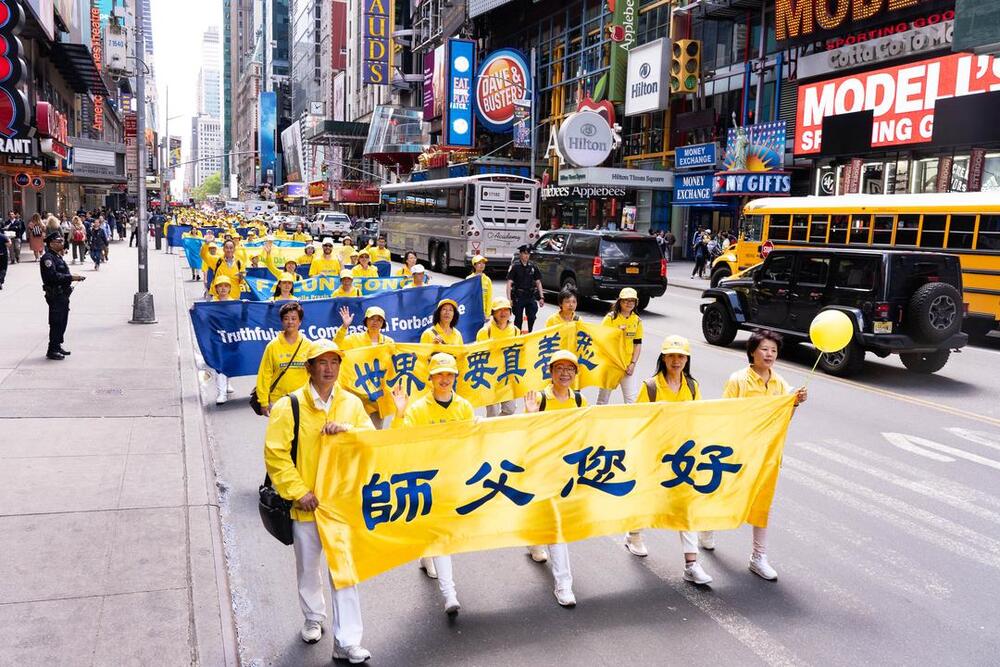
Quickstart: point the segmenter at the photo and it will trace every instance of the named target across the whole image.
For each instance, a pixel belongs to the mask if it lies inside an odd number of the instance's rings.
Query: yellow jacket
[[[569,398],[565,400],[559,400],[555,395],[551,384],[542,391],[546,401],[544,411],[549,411],[567,409],[575,409],[578,407],[587,407],[588,403],[582,395],[580,397],[580,405],[577,407],[575,394],[578,390],[571,388]]]
[[[280,496],[288,500],[298,500],[307,493],[314,490],[320,446],[336,446],[336,436],[323,436],[321,432],[326,422],[337,422],[358,430],[374,430],[372,423],[364,409],[360,399],[339,387],[334,387],[329,411],[325,413],[314,403],[308,383],[293,392],[299,401],[300,420],[296,462],[292,462],[290,454],[294,423],[290,399],[285,397],[276,402],[270,414],[265,436],[264,457],[266,468],[274,487]],[[291,518],[297,521],[314,521],[314,513],[292,507]],[[324,443],[325,438],[332,439]]]
[[[359,264],[354,266],[352,269],[352,275],[356,278],[379,278],[378,269],[370,264],[366,269]]]
[[[311,265],[314,259],[318,257],[316,253],[311,254],[303,252],[296,260],[298,265],[303,266]]]
[[[362,297],[360,288],[352,286],[351,290],[346,290],[342,284],[332,293],[330,298],[347,297]]]
[[[444,344],[453,345],[463,345],[464,341],[461,332],[453,327],[451,335],[446,335],[442,330],[439,325],[434,325],[427,329],[421,334],[420,343],[427,344],[435,344],[434,335],[436,334],[444,340]]]
[[[220,276],[228,276],[232,282],[232,293],[237,299],[243,288],[243,281],[240,275],[241,272],[246,270],[246,264],[235,256],[232,265],[227,264],[224,258],[220,258],[206,268],[215,272],[213,276],[213,282],[210,291],[213,295],[215,291],[214,285]]]
[[[331,255],[331,257],[319,256],[311,262],[309,273],[310,277],[326,273],[337,275],[342,271],[339,259],[335,255]]]
[[[694,396],[689,388],[687,379],[682,378],[681,386],[678,392],[675,393],[668,385],[665,378],[662,373],[658,373],[655,377],[656,395],[656,402],[679,402],[695,400],[701,400],[700,385],[692,378],[689,379],[694,388]],[[640,390],[636,402],[640,403],[647,402],[651,402],[648,391],[646,381],[642,381],[640,386]]]
[[[296,232],[292,234],[291,239],[294,241],[304,242],[308,242],[312,241],[312,237],[310,234],[303,232]]]
[[[791,386],[778,374],[772,369],[771,376],[766,385],[763,380],[753,369],[749,364],[743,369],[732,374],[724,385],[723,398],[739,398],[761,396],[778,396],[793,392]]]
[[[641,320],[638,315],[633,312],[627,318],[609,313],[603,319],[602,324],[609,327],[616,328],[624,331],[624,350],[626,357],[630,360],[633,353],[635,344],[642,342],[643,334],[643,328]]]
[[[345,350],[394,343],[393,339],[385,334],[379,333],[378,343],[372,343],[367,331],[363,331],[348,335],[345,327],[339,326],[336,332],[334,340],[341,349]]]
[[[476,338],[476,342],[491,340],[503,340],[513,338],[517,336],[519,332],[512,320],[508,321],[507,327],[503,329],[498,328],[494,320],[491,317],[487,322],[477,333]]]
[[[484,312],[487,319],[491,318],[491,310],[493,299],[493,282],[485,272],[479,275],[482,283],[483,295],[483,302]],[[477,274],[473,273],[466,277],[469,278],[475,277]]]
[[[378,248],[377,246],[373,246],[368,249],[372,262],[380,261],[391,262],[391,251],[387,248]]]
[[[442,407],[434,398],[433,393],[429,392],[417,399],[407,407],[402,419],[393,420],[392,428],[406,427],[474,420],[474,408],[470,402],[454,392],[452,400],[447,408]]]
[[[561,318],[560,313],[556,312],[548,317],[545,323],[545,328],[546,328],[558,325],[566,324],[567,322]],[[580,316],[574,313],[574,317],[572,321],[580,321]]]
[[[287,342],[283,333],[275,337],[266,347],[258,370],[256,386],[258,401],[265,406],[303,386],[308,380],[305,364],[311,344],[300,331],[295,342],[291,344]],[[288,370],[283,374],[272,392],[270,388],[275,379],[287,366]],[[298,354],[294,353],[298,346]]]

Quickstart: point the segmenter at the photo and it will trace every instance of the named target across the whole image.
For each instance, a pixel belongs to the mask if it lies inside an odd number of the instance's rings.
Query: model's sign
[[[775,0],[775,19],[776,39],[780,42],[802,43],[839,35],[881,23],[899,22],[920,13],[954,6],[954,0]]]

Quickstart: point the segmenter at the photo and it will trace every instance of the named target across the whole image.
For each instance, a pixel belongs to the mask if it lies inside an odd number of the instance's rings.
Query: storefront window
[[[947,243],[947,248],[964,249],[971,249],[973,244],[975,223],[976,217],[969,215],[952,215],[951,218]]]
[[[862,177],[860,191],[866,194],[882,194],[884,183],[884,165],[881,163],[873,163],[863,165]]]
[[[1000,152],[986,155],[982,183],[981,191],[991,191],[1000,190]]]
[[[917,238],[920,216],[916,214],[906,214],[898,216],[895,245],[914,246],[917,244]]]
[[[938,158],[931,158],[914,162],[911,192],[916,193],[932,193],[936,192],[936,184],[938,172]]]
[[[939,248],[944,247],[945,228],[947,216],[943,215],[925,215],[923,218],[923,226],[920,238],[920,247]]]
[[[909,192],[909,171],[910,163],[904,159],[903,161],[891,162],[886,163],[885,170],[885,187],[884,192],[888,194],[904,194]]]

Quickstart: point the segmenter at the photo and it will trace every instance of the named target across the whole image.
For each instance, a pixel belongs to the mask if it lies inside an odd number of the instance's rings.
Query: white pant
[[[495,404],[486,406],[486,416],[489,418],[500,416],[509,416],[515,414],[517,408],[515,399]]]
[[[229,384],[227,376],[221,373],[216,373],[216,386],[218,394],[226,394],[228,389],[228,384]]]
[[[684,554],[693,554],[697,555],[699,551],[698,546],[698,533],[695,531],[679,531],[679,534]]]
[[[293,521],[294,549],[300,606],[306,619],[323,623],[326,618],[326,606],[324,596],[324,580],[323,573],[329,574],[329,569],[315,522]],[[337,590],[330,580],[333,591],[333,633],[337,644],[342,647],[360,645],[363,629],[359,593],[356,586]]]
[[[552,544],[548,546],[550,563],[553,576],[555,583],[555,589],[561,591],[571,591],[573,582],[570,564],[568,545],[564,543]]]
[[[437,573],[437,579],[440,591],[443,597],[447,600],[448,596],[457,594],[453,576],[452,560],[450,556],[440,556],[438,557],[433,557],[434,566]]]
[[[752,526],[752,548],[754,554],[766,554],[767,534],[767,528]],[[702,531],[702,534],[710,536],[714,534],[714,531]],[[684,534],[682,531],[682,541],[684,538]],[[692,531],[691,535],[695,535]]]
[[[620,386],[625,404],[630,404],[635,403],[638,395],[638,381],[634,372],[632,376],[624,375],[621,381]],[[605,405],[609,403],[613,390],[603,388],[598,391],[597,405]]]

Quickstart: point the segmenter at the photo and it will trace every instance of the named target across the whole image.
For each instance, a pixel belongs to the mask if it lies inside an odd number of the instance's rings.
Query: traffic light
[[[701,68],[701,41],[684,39],[674,42],[672,46],[672,56],[670,74],[670,89],[672,93],[687,94],[697,94]]]

